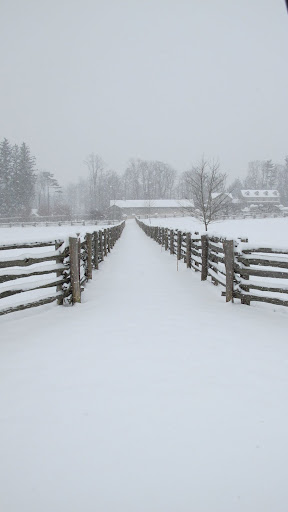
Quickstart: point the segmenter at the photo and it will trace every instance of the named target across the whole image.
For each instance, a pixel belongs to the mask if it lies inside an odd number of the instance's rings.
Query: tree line
[[[76,182],[62,188],[53,174],[47,171],[36,170],[36,161],[27,144],[11,145],[6,138],[0,144],[0,217],[29,217],[33,208],[40,216],[63,215],[85,215],[95,218],[104,214],[111,202],[116,200],[141,199],[152,201],[156,199],[193,199],[195,205],[198,209],[205,204],[207,209],[207,216],[215,214],[214,209],[219,210],[223,205],[219,202],[211,201],[212,194],[231,192],[234,197],[240,197],[240,189],[279,189],[281,202],[284,206],[288,206],[288,156],[282,164],[274,164],[272,160],[249,162],[245,178],[237,178],[227,186],[227,174],[221,171],[219,162],[208,161],[204,158],[190,169],[180,173],[166,162],[140,159],[130,159],[123,174],[109,168],[99,154],[92,153],[84,160],[87,170],[87,175]]]
[[[281,203],[286,206],[288,202],[288,156],[283,164],[274,164],[272,160],[249,162],[245,178],[237,178],[228,186],[228,174],[222,171],[218,161],[210,161],[203,158],[196,165],[192,165],[190,169],[179,173],[169,164],[159,161],[151,161],[139,159],[131,159],[128,164],[123,174],[110,170],[99,155],[91,153],[85,161],[88,172],[87,178],[81,179],[76,183],[69,185],[65,191],[69,204],[73,205],[73,213],[82,214],[91,214],[104,211],[109,207],[110,201],[118,200],[139,199],[149,200],[158,199],[193,199],[195,205],[205,202],[211,214],[215,214],[214,209],[218,210],[225,206],[218,201],[211,201],[211,194],[229,192],[236,198],[240,197],[240,190],[245,189],[279,189]],[[199,195],[199,180],[202,181],[202,196]]]
[[[123,174],[118,173],[108,167],[99,155],[91,153],[85,161],[88,172],[87,178],[82,178],[76,183],[68,185],[65,191],[68,203],[72,205],[72,214],[85,214],[93,216],[103,212],[110,206],[110,201],[136,199],[146,199],[146,200],[175,198],[175,193],[177,172],[169,165],[163,162],[157,161],[150,161],[138,159],[131,159],[128,163],[127,167]]]

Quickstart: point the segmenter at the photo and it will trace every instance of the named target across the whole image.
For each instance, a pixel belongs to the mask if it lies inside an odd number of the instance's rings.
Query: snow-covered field
[[[233,238],[243,237],[244,238],[248,237],[250,244],[262,244],[266,247],[279,246],[288,247],[288,217],[284,218],[247,219],[218,221],[211,223],[208,228],[208,232],[211,233]],[[168,227],[172,229],[178,229],[192,231],[204,232],[204,225],[195,219],[187,217],[181,218],[162,218],[140,219],[144,222],[155,226]]]
[[[69,225],[56,226],[39,226],[0,228],[0,244],[16,243],[32,241],[42,241],[62,239],[64,237],[74,236],[78,233],[83,234],[95,231],[109,227],[108,225],[87,225],[86,226],[80,225],[73,226]]]
[[[30,311],[14,313],[1,319],[0,356],[1,389],[0,398],[1,435],[0,440],[0,510],[4,512],[155,512],[286,512],[288,500],[287,473],[288,447],[288,417],[287,413],[288,371],[287,315],[236,304],[226,304],[216,288],[180,263],[177,273],[175,259],[144,234],[134,221],[129,221],[120,240],[85,289],[82,304],[67,309],[53,304]]]

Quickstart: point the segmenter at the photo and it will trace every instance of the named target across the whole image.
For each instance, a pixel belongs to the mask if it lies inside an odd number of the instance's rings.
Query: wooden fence
[[[25,220],[27,221],[20,220],[0,218],[0,228],[25,227],[42,227],[57,226],[68,225],[75,226],[79,225],[85,226],[85,225],[89,226],[96,225],[116,225],[119,221],[114,219],[94,220],[96,219],[81,220],[73,219],[69,220],[53,219],[49,218],[45,219],[38,217],[33,220]]]
[[[231,212],[228,214],[218,214],[215,219],[216,221],[229,220],[253,219],[276,218],[282,218],[288,216],[288,208],[282,210],[271,212],[260,212],[256,213],[252,212],[237,212],[235,213]],[[162,218],[168,218],[191,217],[202,222],[201,218],[197,217],[196,212],[183,211],[179,211],[181,212],[165,213],[165,214],[160,212],[151,214],[140,214],[136,217],[140,219],[144,219],[155,218],[153,219]],[[135,218],[135,214],[128,217],[131,218]]]
[[[136,218],[137,222],[144,232],[171,253],[176,255],[178,260],[184,260],[188,268],[192,268],[197,272],[201,273],[201,280],[205,281],[209,277],[214,285],[224,287],[221,295],[226,297],[226,302],[234,301],[234,298],[240,299],[242,304],[250,305],[251,301],[264,302],[288,307],[288,248],[268,248],[249,244],[247,239],[240,239],[233,240],[222,237],[211,236],[207,234],[201,235],[197,232],[192,233],[161,227],[150,226]]]
[[[15,250],[31,249],[48,248],[45,252],[38,252],[21,254],[16,256],[0,258],[0,283],[7,283],[7,286],[0,287],[0,315],[49,303],[57,300],[58,304],[73,304],[81,301],[81,293],[84,283],[92,278],[92,269],[98,269],[99,264],[111,250],[125,227],[125,221],[117,225],[91,233],[87,233],[83,236],[70,237],[66,239],[43,242],[32,242],[0,245],[0,251]],[[1,308],[1,299],[26,292],[36,291],[41,289],[41,297],[34,297],[29,300],[23,300],[19,303]],[[15,284],[10,283],[15,280],[22,280]],[[39,276],[38,280],[30,279],[35,276]],[[42,289],[51,289],[43,294]]]

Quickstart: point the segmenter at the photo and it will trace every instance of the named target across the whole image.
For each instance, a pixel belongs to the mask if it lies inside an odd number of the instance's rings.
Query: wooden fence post
[[[107,248],[109,254],[111,251],[111,228],[108,228],[107,233]]]
[[[81,303],[81,291],[79,273],[79,248],[80,242],[78,238],[73,237],[69,237],[70,259],[70,275],[72,291],[72,300],[73,304],[77,302]]]
[[[177,233],[177,260],[181,260],[181,250],[182,246],[181,248],[182,242],[182,233],[183,232],[179,231]]]
[[[161,229],[162,228],[158,227],[156,229],[156,242],[159,244],[161,244]]]
[[[174,231],[170,229],[170,254],[174,254]]]
[[[80,285],[81,283],[81,242],[80,233],[76,233],[76,234],[78,238],[78,263],[79,275]]]
[[[87,280],[92,279],[92,234],[90,233],[86,233],[87,252]]]
[[[201,236],[202,254],[202,266],[201,277],[201,281],[207,280],[208,272],[208,235],[203,235]]]
[[[226,302],[228,302],[233,301],[234,279],[234,241],[232,240],[224,240],[223,243],[224,254],[226,271]]]
[[[56,240],[55,243],[55,250],[57,250],[63,245],[63,241]],[[57,300],[57,304],[60,305],[64,304],[63,303],[63,296],[60,296]],[[56,272],[56,276],[58,277],[62,276],[63,270],[57,270]],[[62,291],[62,285],[57,285],[56,290],[57,292]],[[61,263],[63,263],[64,257],[61,259]],[[59,264],[59,261],[58,262]]]
[[[103,261],[104,260],[104,256],[103,241],[103,234],[102,230],[99,230],[99,234],[100,250],[100,261]]]
[[[115,243],[115,237],[116,229],[114,226],[111,230],[110,237],[110,249],[112,249],[114,247]]]
[[[98,233],[96,230],[94,233],[94,268],[98,270],[99,266],[98,267],[99,249],[99,240]]]
[[[165,251],[169,250],[168,249],[169,243],[168,232],[168,228],[165,228],[165,235],[164,233],[165,241]]]
[[[107,229],[104,229],[104,256],[107,257]]]
[[[192,233],[188,232],[186,234],[186,262],[187,268],[191,268],[191,234]]]

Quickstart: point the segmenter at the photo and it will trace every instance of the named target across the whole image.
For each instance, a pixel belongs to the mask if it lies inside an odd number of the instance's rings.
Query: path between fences
[[[234,304],[225,304],[218,291],[208,283],[200,283],[199,276],[181,264],[176,271],[176,260],[145,235],[134,221],[128,221],[120,240],[85,290],[81,303],[67,309],[54,305],[5,316],[1,321],[0,366],[2,385],[1,397],[0,476],[1,480],[0,509],[12,512],[84,511],[166,512],[260,510],[286,511],[288,496],[286,476],[288,418],[286,413],[288,344],[287,339],[287,316]]]

